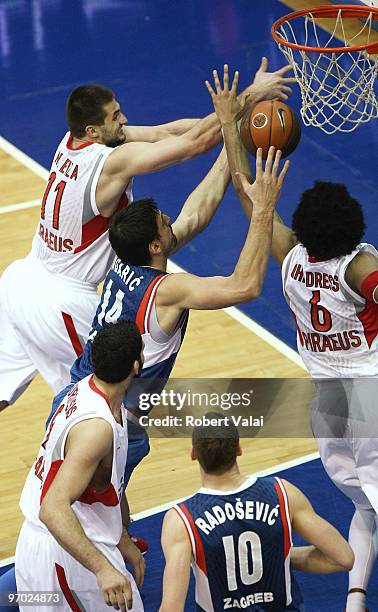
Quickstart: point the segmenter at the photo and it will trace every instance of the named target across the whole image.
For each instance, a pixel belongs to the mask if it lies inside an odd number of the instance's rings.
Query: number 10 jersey
[[[293,601],[292,578],[290,570],[291,528],[287,496],[282,480],[274,477],[259,478],[250,477],[235,491],[224,491],[201,488],[195,495],[174,507],[184,524],[191,543],[195,581],[195,597],[198,610],[209,612],[231,609],[242,609],[257,612],[272,610],[301,610],[301,598],[296,583],[294,589],[296,602]]]

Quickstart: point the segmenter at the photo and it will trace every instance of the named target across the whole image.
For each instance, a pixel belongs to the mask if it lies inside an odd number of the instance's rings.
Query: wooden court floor
[[[186,378],[204,377],[213,378],[240,377],[251,378],[303,378],[307,373],[298,364],[223,311],[215,312],[192,312],[187,335],[173,372],[173,377]],[[28,471],[34,459],[43,435],[45,420],[50,411],[52,392],[41,378],[37,377],[19,400],[0,415],[0,559],[13,555],[22,517],[18,507],[19,496]],[[28,207],[28,202],[40,199],[44,188],[44,171],[39,171],[40,176],[7,152],[0,148],[0,164],[3,188],[0,194],[0,273],[12,261],[28,254],[39,215],[39,206]],[[151,452],[136,472],[128,489],[130,505],[133,512],[139,512],[192,493],[199,485],[198,467],[189,459],[190,439],[151,439]],[[243,441],[244,452],[239,464],[246,473],[257,471],[303,456],[316,450],[312,438],[264,438],[260,436]],[[287,416],[295,420],[295,413]]]

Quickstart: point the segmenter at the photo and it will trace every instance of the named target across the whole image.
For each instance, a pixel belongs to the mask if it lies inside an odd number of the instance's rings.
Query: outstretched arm
[[[267,58],[263,57],[259,68],[254,77],[253,81],[241,94],[240,99],[246,99],[248,105],[252,105],[263,99],[268,99],[277,98],[285,100],[291,92],[291,88],[287,85],[295,82],[295,78],[284,76],[292,69],[288,65],[274,72],[268,72],[268,62]],[[124,129],[126,134],[127,142],[156,142],[164,139],[170,136],[179,136],[187,132],[195,126],[201,119],[196,118],[185,119],[180,119],[156,126],[125,126]]]
[[[159,612],[184,612],[185,604],[189,583],[191,555],[191,545],[184,525],[182,521],[175,510],[171,509],[167,513],[164,518],[161,541],[166,563],[163,578],[163,592],[162,601]]]
[[[99,211],[105,216],[111,216],[116,208],[119,198],[132,177],[138,175],[156,171],[171,165],[182,162],[208,150],[220,142],[221,138],[220,125],[216,113],[212,114],[198,121],[189,120],[178,128],[179,135],[170,135],[165,138],[156,141],[156,136],[147,127],[143,128],[144,134],[139,133],[144,139],[148,138],[148,142],[128,142],[116,148],[105,162],[96,191],[96,200]],[[244,90],[241,95],[243,100],[247,100],[248,104],[253,104],[262,99],[269,97],[278,97],[285,99],[291,89],[286,85],[294,80],[283,75],[291,68],[286,66],[280,70],[272,73],[267,73],[267,61],[264,57],[262,63],[257,72],[253,83]],[[133,140],[138,137],[137,127],[124,129],[134,130]]]
[[[181,119],[155,126],[131,126],[127,125],[123,127],[126,134],[126,142],[156,142],[164,139],[170,136],[180,136],[188,131],[197,124],[201,120],[198,118],[184,118],[186,119]]]
[[[232,99],[233,89],[229,90],[229,81],[228,66],[224,65],[224,89],[222,90],[217,73],[214,74],[216,89],[216,93],[208,81],[206,84],[222,127],[223,135],[226,148],[230,171],[234,187],[247,218],[251,219],[253,204],[250,196],[249,187],[253,180],[251,169],[246,153],[241,141],[237,123],[238,113]],[[291,229],[284,225],[283,221],[275,210],[274,215],[272,246],[272,254],[281,266],[287,254],[296,243],[296,238]],[[237,79],[237,73],[235,73],[234,84]],[[278,152],[279,157],[282,152]]]
[[[252,300],[260,294],[270,253],[274,208],[279,196],[286,173],[289,167],[289,162],[285,163],[283,170],[278,175],[278,159],[274,160],[275,150],[271,147],[264,171],[262,161],[262,149],[258,150],[256,162],[256,180],[253,187],[254,206],[250,226],[246,240],[233,273],[229,276],[208,277],[204,278],[188,274],[173,274],[168,276],[160,286],[157,297],[157,304],[159,321],[166,321],[166,309],[172,322],[176,321],[182,310],[186,308],[203,309],[217,309]]]
[[[301,491],[287,481],[282,480],[288,495],[292,526],[295,532],[299,534],[303,539],[312,544],[311,546],[293,548],[291,554],[291,563],[294,568],[307,572],[322,573],[329,573],[341,571],[348,571],[353,568],[354,555],[350,546],[337,530],[328,522],[315,513],[309,501]]]
[[[216,161],[206,176],[188,197],[178,217],[172,225],[173,231],[177,239],[177,244],[175,251],[188,242],[207,227],[214,215],[223,197],[230,180],[230,175],[225,148],[223,148]]]

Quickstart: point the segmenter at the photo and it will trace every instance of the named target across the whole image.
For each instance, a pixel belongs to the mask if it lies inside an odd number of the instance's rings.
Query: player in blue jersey
[[[161,211],[150,198],[134,202],[115,216],[110,227],[109,238],[117,257],[105,280],[101,298],[83,354],[74,363],[71,372],[74,383],[92,372],[90,349],[92,340],[105,322],[110,323],[125,319],[135,320],[143,337],[145,362],[140,376],[143,392],[160,393],[169,376],[184,337],[189,309],[218,309],[255,299],[260,294],[265,274],[271,242],[274,209],[290,162],[278,174],[278,162],[273,164],[276,154],[272,147],[264,171],[261,162],[261,151],[258,159],[257,179],[254,185],[254,208],[249,231],[233,273],[229,276],[199,277],[192,274],[167,274],[167,257],[191,240],[209,224],[221,201],[230,178],[226,153],[223,149],[209,173],[189,196],[176,220],[170,225],[170,218]],[[126,485],[133,469],[149,451],[147,433],[136,422],[141,413],[138,407],[140,388],[134,385],[125,399],[131,421],[136,420],[130,431],[128,463],[125,478]],[[60,393],[54,402],[53,411],[59,405]],[[237,73],[233,83],[233,92],[237,87]],[[235,98],[235,105],[240,113],[240,102]],[[228,67],[224,72],[228,80]]]
[[[199,461],[202,487],[196,494],[168,511],[164,519],[162,531],[162,545],[166,561],[163,582],[163,595],[160,612],[183,612],[188,589],[191,562],[194,570],[196,609],[207,612],[234,609],[252,610],[256,612],[292,610],[298,612],[304,610],[299,590],[291,574],[291,567],[308,572],[325,573],[350,570],[353,565],[354,557],[352,549],[335,528],[315,513],[310,503],[301,491],[286,481],[277,477],[246,477],[240,473],[236,458],[242,454],[237,427],[230,422],[226,425],[224,415],[209,412],[206,416],[208,422],[193,429],[191,458]],[[312,545],[292,548],[291,529]]]

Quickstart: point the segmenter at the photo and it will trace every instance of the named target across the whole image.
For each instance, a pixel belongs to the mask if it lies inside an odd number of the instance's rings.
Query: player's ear
[[[95,140],[99,140],[99,139],[101,136],[101,134],[98,126],[92,125],[88,125],[85,129],[86,134],[90,139]]]
[[[238,456],[242,456],[242,449],[240,445],[239,444],[237,450],[236,455]]]
[[[161,253],[161,248],[160,241],[156,240],[153,240],[149,245],[149,251],[151,255],[151,256],[158,255]]]
[[[198,457],[195,449],[193,448],[195,447],[192,447],[190,456],[191,456],[192,461],[194,461],[198,459]]]
[[[135,360],[133,364],[133,372],[134,376],[138,376],[141,368],[141,364],[139,360]]]

